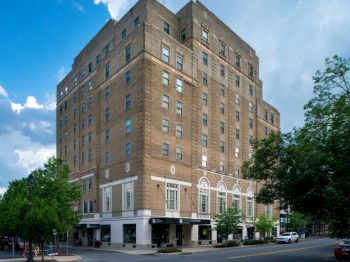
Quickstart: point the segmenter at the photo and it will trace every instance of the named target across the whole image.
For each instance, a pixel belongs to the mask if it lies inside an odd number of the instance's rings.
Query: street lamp
[[[29,196],[28,195],[29,203],[29,211],[31,214],[32,208],[32,196],[33,182],[33,178],[34,178],[32,173],[31,173],[28,178],[28,182]],[[31,238],[31,226],[30,228],[30,234],[28,255],[27,262],[32,262],[34,261],[33,258],[32,241]]]

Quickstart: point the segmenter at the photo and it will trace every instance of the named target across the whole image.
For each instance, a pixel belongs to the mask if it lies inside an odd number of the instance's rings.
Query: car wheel
[[[291,243],[291,239],[289,239],[288,242],[289,245]]]
[[[335,254],[336,259],[340,259],[341,258],[339,254]]]
[[[297,238],[295,242],[298,243],[299,242],[299,238]]]

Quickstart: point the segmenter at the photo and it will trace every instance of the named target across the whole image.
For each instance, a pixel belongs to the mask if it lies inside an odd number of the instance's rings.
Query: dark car
[[[7,250],[8,250],[12,249],[13,241],[8,239],[7,237],[0,237],[0,249]],[[19,248],[19,243],[16,241],[14,241],[15,249],[19,249],[20,247]]]
[[[350,250],[350,240],[348,239],[349,240],[344,240],[336,244],[334,254],[337,259],[345,258],[349,258]]]

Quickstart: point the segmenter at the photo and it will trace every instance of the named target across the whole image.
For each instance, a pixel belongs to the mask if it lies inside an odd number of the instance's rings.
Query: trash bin
[[[95,241],[95,248],[99,248],[101,244],[100,241]]]

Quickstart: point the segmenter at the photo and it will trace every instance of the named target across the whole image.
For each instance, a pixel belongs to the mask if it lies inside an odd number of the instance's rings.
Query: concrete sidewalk
[[[81,257],[76,255],[72,255],[68,256],[53,256],[53,260],[55,260],[61,262],[66,262],[77,261],[81,259]],[[15,258],[11,259],[0,259],[1,262],[12,262],[27,261],[27,258]],[[51,261],[52,259],[52,257],[50,256],[46,256],[44,257],[45,261]],[[35,256],[34,261],[41,261],[41,257],[36,257]]]

